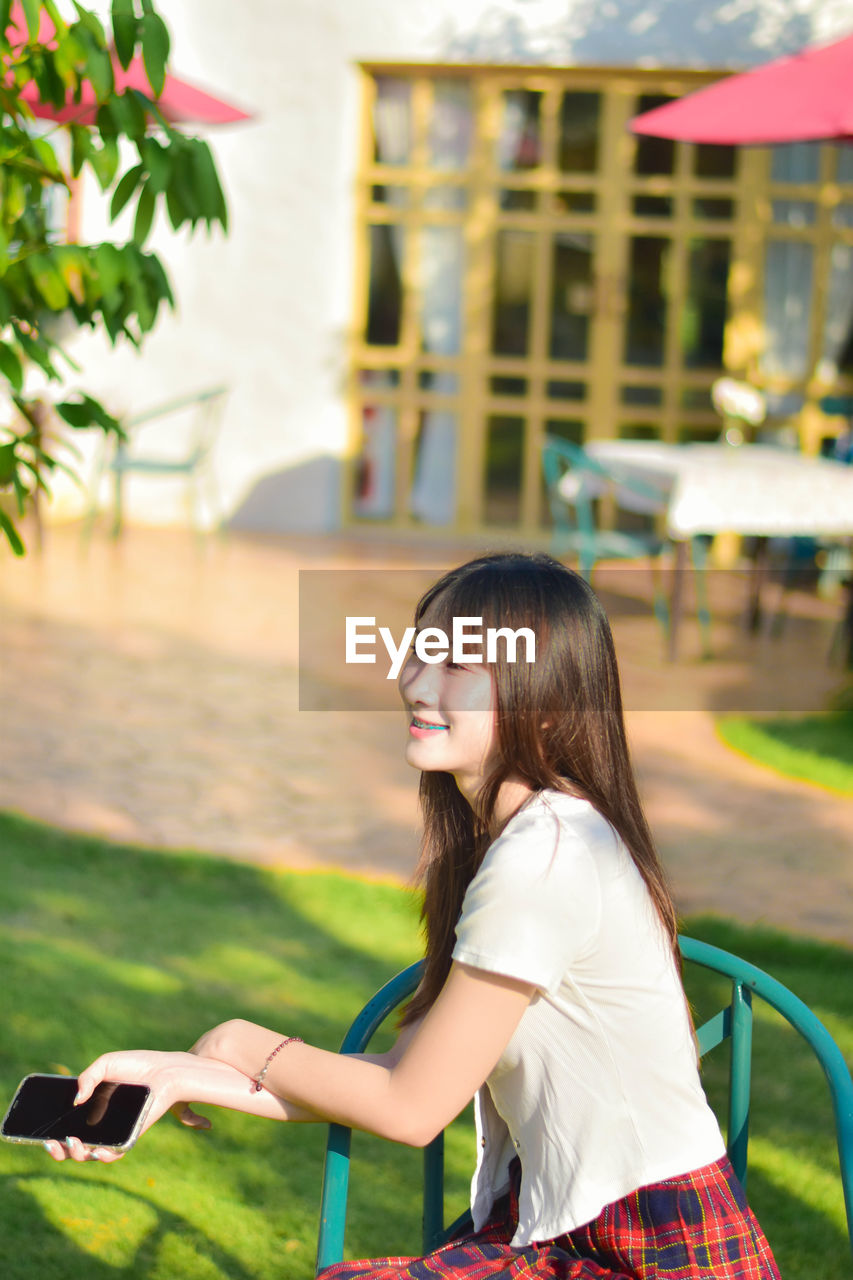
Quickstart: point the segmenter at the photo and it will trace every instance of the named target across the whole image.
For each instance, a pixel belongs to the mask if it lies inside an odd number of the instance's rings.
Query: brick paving
[[[397,544],[353,537],[199,539],[173,531],[129,530],[119,545],[97,534],[87,549],[74,527],[49,528],[44,553],[18,562],[0,552],[0,806],[76,830],[163,848],[192,848],[275,866],[302,868],[333,866],[357,873],[408,878],[417,850],[416,775],[402,762],[403,720],[395,710],[299,710],[299,569],[349,570],[335,582],[348,613],[364,613],[363,578],[350,571],[394,568],[429,573],[471,557],[472,546]],[[685,621],[681,661],[668,664],[648,605],[649,579],[645,569],[600,572],[596,585],[613,619],[625,685],[629,730],[647,809],[683,910],[716,912],[853,944],[853,802],[815,787],[781,778],[724,748],[714,734],[714,711],[755,709],[800,712],[823,709],[842,685],[842,672],[826,660],[837,607],[797,594],[782,638],[746,636],[738,623],[745,585],[735,572],[712,577],[715,658],[702,663],[695,621]],[[407,619],[409,575],[382,576],[389,615]]]

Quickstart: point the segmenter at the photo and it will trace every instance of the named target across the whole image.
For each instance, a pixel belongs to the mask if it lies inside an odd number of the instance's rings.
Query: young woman
[[[235,1019],[206,1032],[189,1053],[114,1052],[97,1059],[80,1077],[81,1101],[103,1080],[143,1080],[156,1098],[149,1123],[173,1107],[187,1124],[206,1124],[185,1103],[215,1103],[286,1120],[337,1120],[408,1144],[425,1145],[476,1095],[478,1162],[472,1186],[473,1233],[422,1259],[386,1259],[339,1264],[324,1271],[322,1280],[531,1277],[571,1280],[779,1280],[774,1260],[730,1167],[721,1134],[701,1088],[690,1017],[680,979],[674,909],[638,798],[625,737],[617,666],[608,622],[593,592],[579,576],[544,554],[483,556],[443,576],[417,604],[416,627],[453,633],[453,618],[481,618],[481,629],[531,629],[536,653],[498,643],[494,661],[428,661],[411,653],[398,681],[407,719],[406,759],[420,771],[425,828],[421,860],[427,944],[425,973],[390,1054],[344,1057],[308,1046],[292,1035]],[[116,1158],[72,1141],[47,1145],[56,1159]]]

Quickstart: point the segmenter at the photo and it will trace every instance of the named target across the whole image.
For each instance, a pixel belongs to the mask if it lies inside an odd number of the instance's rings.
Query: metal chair
[[[211,488],[213,483],[209,465],[227,394],[227,387],[216,387],[162,404],[127,419],[123,424],[128,432],[129,438],[116,444],[112,457],[108,455],[106,444],[99,457],[90,491],[90,500],[86,520],[87,533],[90,529],[97,513],[101,480],[106,470],[113,476],[113,537],[120,534],[123,521],[123,486],[125,476],[130,474],[184,478],[192,500],[193,518],[198,518],[198,501],[202,480],[207,479]],[[137,452],[134,436],[139,429],[158,419],[186,411],[195,411],[186,452],[177,456],[167,456]],[[217,493],[215,503],[218,521],[221,517],[221,505]]]
[[[647,559],[652,564],[654,612],[664,631],[668,630],[669,610],[656,573],[657,563],[666,546],[666,541],[653,532],[627,532],[599,527],[594,503],[606,494],[625,510],[647,515],[657,514],[666,509],[665,496],[652,486],[621,476],[592,457],[580,446],[562,438],[546,436],[542,451],[542,464],[553,525],[552,553],[559,558],[569,555],[577,557],[579,572],[590,582],[594,567],[599,561]]]
[[[770,975],[736,955],[696,939],[681,937],[679,941],[684,960],[732,980],[729,1002],[696,1029],[700,1054],[705,1055],[726,1040],[730,1042],[728,1093],[727,1151],[739,1180],[746,1185],[752,1063],[753,998],[757,996],[771,1006],[805,1039],[817,1058],[827,1080],[831,1096],[848,1229],[853,1250],[853,1081],[841,1051],[823,1024],[802,1000]],[[329,1126],[323,1182],[317,1260],[317,1271],[342,1259],[345,1233],[351,1130],[335,1123]],[[426,1254],[471,1224],[467,1213],[446,1228],[444,1224],[444,1145],[441,1133],[424,1150],[423,1217],[422,1252]],[[367,1003],[349,1028],[341,1047],[341,1053],[363,1053],[377,1028],[416,990],[423,967],[420,961],[397,974]]]
[[[658,562],[670,543],[653,533],[601,529],[596,521],[595,500],[608,494],[617,506],[627,511],[647,515],[661,515],[667,510],[668,494],[650,483],[645,483],[614,464],[605,466],[580,446],[562,438],[546,436],[542,452],[542,461],[554,531],[551,551],[558,557],[573,553],[577,558],[580,572],[590,582],[594,564],[601,560],[648,559],[652,567],[654,612],[665,634],[669,631],[670,609],[659,582]],[[711,656],[711,619],[706,586],[707,542],[701,536],[690,539],[690,552],[695,580],[696,606],[704,658]]]

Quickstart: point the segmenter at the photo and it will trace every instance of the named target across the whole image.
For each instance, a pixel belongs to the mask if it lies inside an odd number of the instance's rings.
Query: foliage
[[[803,717],[782,717],[770,719],[758,719],[736,716],[721,717],[717,724],[718,732],[726,744],[785,775],[821,785],[848,794],[853,794],[853,709],[841,708],[826,714]]]
[[[50,382],[63,383],[69,369],[79,372],[62,347],[59,333],[69,328],[102,326],[114,346],[123,337],[137,347],[156,322],[162,305],[174,306],[171,289],[162,262],[144,247],[158,209],[164,210],[172,229],[227,226],[227,212],[218,174],[207,143],[170,126],[156,103],[164,85],[170,37],[151,0],[112,0],[111,38],[96,15],[75,2],[73,17],[64,18],[53,0],[23,0],[19,6],[0,0],[0,56],[5,74],[0,86],[0,386],[7,394],[9,417],[0,427],[0,490],[14,494],[16,516],[23,515],[28,501],[58,467],[70,468],[59,460],[60,442],[41,403],[26,394],[27,369],[38,369]],[[64,244],[51,227],[52,196],[67,192],[86,170],[94,174],[114,220],[129,206],[133,212],[133,231],[128,243]],[[121,425],[95,398],[83,392],[62,394],[54,410],[71,429],[93,428],[121,435]],[[56,123],[47,133],[36,125],[24,91],[35,85],[40,101],[58,110],[79,102],[86,81],[97,95],[96,123]],[[142,58],[151,93],[116,89],[113,56],[125,70],[137,55]],[[14,515],[0,505],[0,531],[17,554],[24,552]]]
[[[333,1049],[354,1012],[378,986],[418,954],[417,913],[411,895],[397,887],[330,873],[279,872],[194,854],[159,854],[66,833],[0,813],[4,876],[0,902],[0,964],[7,993],[0,1058],[0,1102],[29,1070],[72,1070],[108,1047],[141,1045],[167,1049],[190,1043],[203,1028],[229,1016],[245,1016]],[[39,1149],[1,1146],[0,1169],[5,1210],[0,1238],[0,1271],[6,1280],[99,1278],[115,1280],[259,1280],[273,1274],[308,1280],[313,1274],[324,1135],[322,1125],[279,1126],[214,1109],[210,1133],[189,1132],[165,1118],[127,1158],[109,1167],[53,1165]],[[749,1194],[787,1280],[841,1280],[850,1273],[843,1204],[825,1082],[809,1049],[763,1012],[757,1013]],[[685,921],[684,932],[736,952],[777,976],[812,1005],[848,1056],[853,1049],[853,953],[848,949],[710,919]],[[412,1252],[419,1245],[421,1152],[356,1134],[347,1239],[349,1256]],[[454,1124],[446,1141],[448,1217],[463,1209],[475,1153],[469,1120]],[[697,1015],[709,1012],[720,981],[691,967],[688,988]],[[702,1063],[705,1087],[722,1112],[726,1054],[717,1050]]]

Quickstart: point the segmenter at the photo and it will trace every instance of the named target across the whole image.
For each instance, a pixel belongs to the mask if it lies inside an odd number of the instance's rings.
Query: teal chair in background
[[[652,486],[617,476],[615,472],[590,455],[582,446],[560,437],[546,436],[542,451],[542,464],[553,525],[552,549],[556,556],[576,555],[581,574],[589,581],[596,562],[603,560],[655,559],[664,551],[667,542],[651,531],[627,532],[602,528],[597,522],[595,502],[609,494],[620,508],[645,515],[656,515],[666,510],[666,496]]]
[[[679,943],[684,960],[730,980],[730,993],[722,1007],[697,1029],[698,1047],[703,1056],[728,1040],[729,1055],[727,1150],[738,1178],[746,1186],[752,1067],[753,998],[758,997],[778,1012],[806,1041],[818,1059],[830,1090],[850,1244],[853,1251],[853,1081],[841,1051],[823,1024],[803,1001],[770,975],[736,955],[696,939],[681,936]],[[317,1260],[317,1271],[343,1259],[349,1172],[351,1130],[335,1123],[329,1127],[323,1182]],[[422,1240],[411,1247],[426,1254],[471,1224],[467,1213],[447,1227],[444,1222],[444,1147],[442,1134],[424,1149],[423,1210]],[[422,963],[415,963],[396,975],[361,1009],[340,1046],[343,1053],[364,1053],[373,1034],[387,1018],[415,992],[422,972]]]
[[[122,530],[124,480],[126,476],[170,477],[184,482],[191,502],[194,522],[198,523],[200,488],[206,483],[211,492],[217,525],[222,518],[221,501],[215,492],[211,458],[228,392],[226,387],[215,387],[158,405],[122,421],[128,439],[117,442],[110,457],[106,440],[97,464],[91,486],[86,528],[88,534],[97,514],[102,477],[108,471],[113,481],[113,510],[112,533],[117,537]],[[171,455],[146,452],[139,448],[138,437],[141,430],[153,421],[181,414],[191,414],[189,426],[185,428],[186,444],[182,452]]]
[[[668,494],[652,484],[645,484],[633,475],[623,474],[617,466],[606,466],[578,444],[560,437],[546,436],[542,448],[542,464],[553,528],[552,552],[557,558],[576,557],[579,570],[587,581],[591,581],[594,567],[600,561],[648,560],[652,570],[654,614],[666,634],[669,629],[669,607],[660,582],[660,560],[671,544],[653,531],[625,531],[604,528],[598,523],[596,501],[608,495],[619,509],[646,516],[661,516],[667,510]],[[710,657],[710,619],[705,575],[707,548],[703,538],[692,538],[691,552],[696,584],[697,615],[701,634],[703,656]]]

